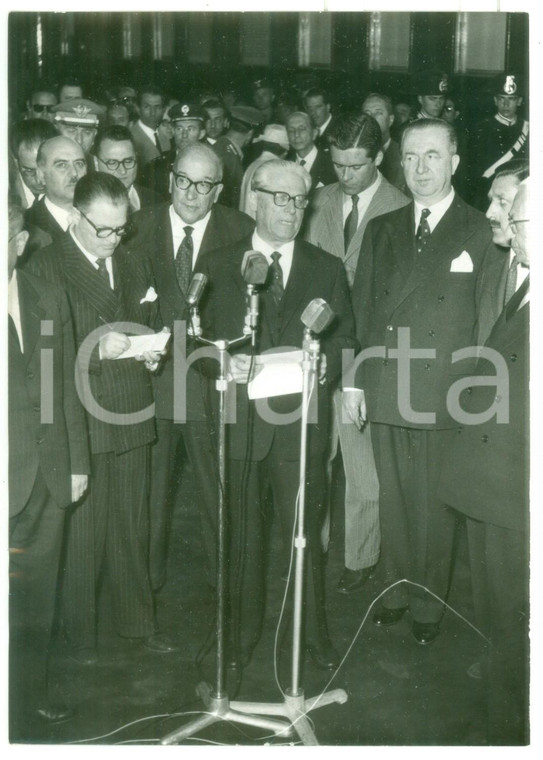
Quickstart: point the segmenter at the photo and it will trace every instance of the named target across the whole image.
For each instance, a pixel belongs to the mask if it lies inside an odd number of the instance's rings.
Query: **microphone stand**
[[[219,419],[219,470],[220,474],[219,495],[218,545],[217,662],[216,686],[213,693],[206,682],[199,683],[196,691],[206,705],[206,714],[161,739],[161,744],[173,744],[220,720],[225,720],[265,728],[280,736],[290,736],[294,730],[305,746],[317,746],[318,742],[307,715],[311,710],[333,703],[345,704],[348,694],[342,689],[335,689],[306,700],[300,683],[301,638],[303,603],[304,556],[306,547],[306,539],[304,530],[308,410],[312,387],[318,380],[319,342],[307,327],[304,332],[302,370],[303,374],[298,513],[294,543],[295,554],[294,609],[293,618],[291,687],[284,693],[284,702],[274,703],[230,701],[224,691],[224,654],[223,649],[224,627],[224,526],[225,507],[223,487],[225,471],[225,432],[224,397],[227,385],[225,373],[226,352],[229,347],[246,339],[251,334],[253,346],[255,340],[254,305],[251,301],[243,336],[232,341],[209,341],[195,333],[196,338],[204,343],[216,346],[219,351],[220,373],[216,386],[220,394]],[[268,715],[286,718],[288,722],[258,717]]]

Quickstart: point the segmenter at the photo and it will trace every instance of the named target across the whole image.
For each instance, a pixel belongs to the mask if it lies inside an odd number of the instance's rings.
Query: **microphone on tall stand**
[[[201,335],[200,319],[199,316],[198,305],[207,284],[208,280],[207,276],[202,273],[195,273],[191,281],[187,292],[186,299],[187,304],[190,308],[191,316],[188,332],[192,337]]]
[[[244,256],[241,268],[242,277],[247,285],[247,309],[243,331],[244,335],[251,335],[251,343],[254,348],[256,337],[256,328],[258,323],[259,307],[259,296],[258,287],[264,285],[267,278],[269,266],[265,257],[262,253],[255,251],[247,251]]]
[[[305,327],[304,332],[303,344],[304,358],[309,361],[310,369],[316,373],[318,369],[318,364],[320,348],[319,340],[316,336],[325,330],[331,323],[335,317],[335,313],[326,301],[321,298],[315,298],[305,308],[300,318]]]

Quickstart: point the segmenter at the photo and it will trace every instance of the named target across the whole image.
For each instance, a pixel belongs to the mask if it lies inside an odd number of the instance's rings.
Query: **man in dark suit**
[[[369,93],[362,105],[362,111],[371,116],[377,121],[381,130],[383,159],[379,167],[381,174],[393,185],[404,192],[406,188],[399,147],[397,143],[392,139],[390,131],[395,119],[393,109],[392,100],[386,95],[378,93]]]
[[[491,642],[484,674],[487,697],[487,739],[490,744],[526,744],[528,740],[528,690],[529,552],[528,529],[529,411],[529,242],[527,237],[528,209],[528,180],[523,180],[511,207],[512,246],[517,265],[500,292],[503,308],[483,348],[474,375],[487,378],[488,384],[475,383],[468,394],[462,394],[463,427],[446,453],[438,496],[466,517],[476,623]],[[495,351],[504,365],[502,372],[497,364]]]
[[[141,89],[138,102],[139,114],[139,119],[132,125],[131,130],[134,140],[141,169],[148,163],[170,149],[171,145],[168,139],[160,136],[157,130],[162,120],[166,104],[164,96],[161,90],[152,85],[147,85]]]
[[[456,434],[457,424],[448,407],[448,392],[454,377],[469,373],[471,366],[459,369],[452,362],[452,352],[471,345],[476,316],[476,282],[487,257],[496,256],[489,228],[484,216],[464,203],[452,189],[452,176],[458,164],[454,130],[443,120],[419,119],[404,129],[401,150],[406,181],[415,202],[371,221],[366,229],[352,292],[358,336],[363,351],[350,376],[343,378],[344,386],[361,389],[344,394],[345,411],[360,429],[370,419],[380,490],[380,512],[383,555],[387,582],[393,583],[404,579],[428,588],[438,599],[417,587],[402,583],[390,590],[374,616],[375,625],[386,626],[398,623],[409,606],[413,620],[412,632],[418,643],[427,644],[437,637],[448,585],[455,517],[441,505],[436,496],[437,480],[446,446]],[[364,349],[375,348],[372,355],[364,357]]]
[[[118,178],[96,171],[80,180],[73,195],[77,221],[60,240],[44,250],[29,263],[40,276],[65,287],[72,313],[78,350],[78,379],[81,398],[86,410],[91,452],[92,483],[89,495],[69,517],[62,595],[62,621],[72,658],[82,665],[96,663],[97,585],[101,571],[106,570],[113,601],[114,625],[120,636],[141,639],[147,648],[156,652],[172,652],[174,646],[157,631],[148,567],[148,496],[150,465],[150,446],[155,437],[151,382],[148,370],[156,368],[156,356],[145,355],[145,366],[133,358],[118,358],[131,345],[126,333],[134,330],[134,325],[155,325],[156,305],[153,300],[152,275],[138,258],[118,245],[127,228],[128,199],[126,190]]]
[[[45,190],[44,184],[38,179],[37,164],[37,155],[39,147],[42,143],[58,134],[53,125],[42,119],[30,119],[19,122],[13,129],[10,140],[9,173],[9,188],[12,195],[17,197],[22,208],[26,209],[33,205],[36,199],[42,196]]]
[[[256,219],[256,232],[236,244],[202,258],[201,269],[209,277],[209,291],[202,313],[204,336],[213,339],[232,339],[239,336],[244,323],[246,287],[241,274],[242,261],[247,250],[261,251],[270,264],[270,284],[262,295],[257,340],[259,353],[280,346],[301,347],[304,333],[301,315],[312,299],[322,298],[331,306],[337,316],[321,337],[326,360],[321,363],[318,393],[318,420],[309,429],[306,507],[308,547],[305,642],[317,667],[332,668],[338,664],[338,656],[329,639],[325,615],[320,536],[326,488],[323,456],[327,444],[330,395],[341,370],[341,349],[355,347],[354,325],[344,269],[338,259],[297,238],[310,186],[310,177],[304,169],[291,162],[274,159],[258,167],[253,179],[250,200]],[[300,419],[273,425],[260,406],[248,401],[247,385],[252,359],[243,345],[231,355],[230,374],[236,385],[236,422],[228,429],[228,494],[230,529],[231,645],[239,633],[240,643],[239,661],[242,665],[248,661],[260,635],[263,613],[264,591],[265,502],[269,489],[273,495],[273,505],[285,537],[292,535],[299,480]],[[300,407],[300,393],[270,399],[269,408],[272,412],[287,414]],[[285,571],[281,562],[277,572]]]
[[[317,87],[312,87],[304,95],[303,101],[305,109],[309,115],[313,124],[317,128],[318,132],[315,141],[317,147],[327,151],[329,150],[327,139],[327,134],[328,130],[333,123],[334,118],[331,112],[331,99],[328,93],[324,89]]]
[[[287,155],[287,160],[294,161],[305,168],[310,174],[312,181],[312,190],[335,182],[336,178],[329,153],[318,149],[315,144],[315,140],[318,129],[312,125],[309,115],[303,112],[294,112],[287,118],[286,127],[291,149]]]
[[[66,507],[80,499],[88,486],[89,460],[84,412],[77,396],[74,380],[75,350],[72,325],[67,300],[60,288],[41,282],[33,276],[15,268],[17,260],[24,250],[28,233],[23,230],[23,212],[18,206],[9,205],[8,286],[9,326],[8,340],[9,362],[9,448],[10,645],[11,667],[10,681],[12,741],[18,720],[28,720],[30,713],[36,710],[43,719],[54,722],[68,717],[69,713],[50,693],[49,664],[49,648],[52,632]]]
[[[105,172],[117,177],[127,189],[129,201],[129,212],[132,213],[148,206],[161,202],[160,197],[151,190],[136,184],[138,166],[136,150],[134,140],[129,129],[118,125],[114,125],[106,128],[99,133],[95,141],[94,152],[94,165],[96,170]]]
[[[173,167],[171,202],[139,212],[132,218],[137,231],[130,245],[151,262],[162,323],[170,328],[176,337],[175,321],[190,319],[186,296],[192,272],[202,254],[247,236],[254,227],[254,222],[245,214],[217,204],[222,188],[222,165],[210,147],[199,143],[180,151]],[[157,425],[157,440],[152,449],[150,572],[153,589],[161,588],[165,580],[168,519],[168,494],[177,451],[182,438],[188,452],[199,491],[202,495],[202,534],[208,561],[208,581],[215,584],[215,545],[214,532],[217,492],[214,462],[215,444],[210,435],[209,411],[206,406],[207,383],[194,368],[189,369],[187,377],[187,415],[174,413],[174,363],[170,355],[153,379]],[[190,253],[190,265],[181,273],[180,261],[186,253]]]
[[[336,255],[343,261],[349,285],[352,286],[365,229],[372,218],[406,205],[409,199],[388,182],[379,171],[383,156],[381,131],[376,120],[365,113],[358,116],[339,117],[329,131],[330,154],[338,181],[317,191],[311,204],[305,239],[322,249]],[[375,465],[369,424],[360,431],[350,419],[343,419],[340,388],[334,394],[334,417],[328,463],[328,473],[331,478],[332,462],[337,453],[339,435],[346,480],[345,503],[345,564],[337,588],[340,593],[351,593],[360,588],[370,577],[379,558],[380,546],[379,511],[379,486]],[[324,547],[329,544],[329,518],[323,537]]]
[[[52,241],[56,241],[64,235],[72,219],[74,190],[78,180],[87,173],[87,164],[83,150],[77,142],[64,136],[58,136],[47,140],[40,145],[37,155],[37,178],[45,187],[44,196],[30,207],[25,214],[25,224],[35,226],[48,233]]]

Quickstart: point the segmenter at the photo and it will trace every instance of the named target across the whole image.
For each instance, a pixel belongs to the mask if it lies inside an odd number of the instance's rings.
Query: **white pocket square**
[[[451,262],[450,272],[463,272],[465,273],[473,271],[473,262],[468,252],[464,250],[460,255]]]
[[[158,296],[153,286],[149,287],[144,297],[140,300],[140,304],[142,304],[148,302],[154,302],[157,298]]]

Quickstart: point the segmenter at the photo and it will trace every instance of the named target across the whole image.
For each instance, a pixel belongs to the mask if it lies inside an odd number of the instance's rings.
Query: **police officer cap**
[[[264,118],[258,109],[248,106],[233,106],[230,110],[230,114],[232,118],[245,124],[251,127],[261,124]]]
[[[522,95],[521,84],[518,75],[511,73],[505,73],[495,78],[493,85],[493,95],[514,95],[518,96]]]
[[[449,81],[447,75],[438,71],[420,71],[413,78],[413,88],[414,94],[422,96],[427,95],[447,95],[449,91]]]
[[[81,98],[63,102],[55,106],[52,110],[54,114],[54,122],[74,126],[98,127],[99,123],[99,118],[105,113],[105,109],[101,106],[87,99]]]
[[[252,88],[255,90],[266,88],[272,89],[272,86],[270,80],[265,77],[252,81]]]
[[[194,120],[198,120],[205,122],[208,118],[207,114],[200,105],[192,103],[180,103],[174,105],[169,111],[169,117],[172,123],[179,121],[191,119]]]

